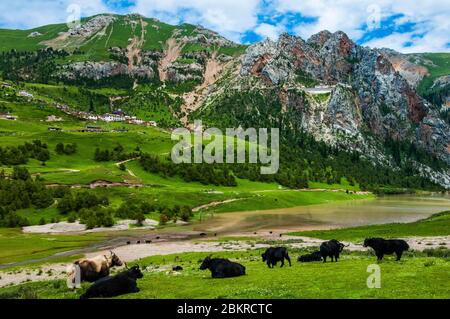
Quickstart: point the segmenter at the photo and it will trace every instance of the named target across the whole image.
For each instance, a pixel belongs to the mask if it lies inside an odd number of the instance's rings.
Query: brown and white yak
[[[123,263],[116,254],[111,251],[109,255],[100,255],[90,259],[82,259],[77,261],[72,264],[68,272],[68,284],[71,284],[72,287],[79,286],[78,283],[85,281],[89,282],[93,282],[110,275],[110,268],[117,266],[122,266]]]

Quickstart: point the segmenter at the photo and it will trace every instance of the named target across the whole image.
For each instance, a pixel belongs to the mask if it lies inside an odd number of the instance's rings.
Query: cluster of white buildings
[[[18,117],[10,114],[8,113],[0,113],[0,119],[10,120],[14,121],[18,119]]]
[[[139,119],[135,116],[131,116],[127,115],[124,111],[120,109],[112,113],[108,113],[100,115],[96,115],[88,112],[79,111],[71,109],[69,106],[62,104],[56,104],[56,108],[67,114],[74,116],[78,118],[93,121],[116,122],[123,122],[129,124],[157,127],[157,123],[154,121],[146,121]],[[31,99],[35,97],[30,93],[24,90],[17,92],[19,96]],[[4,113],[3,112],[0,116],[1,119],[15,120],[18,118],[15,116]],[[62,120],[54,116],[49,116],[47,119],[48,122],[53,122]],[[2,88],[11,87],[8,83],[1,83]]]
[[[157,123],[154,121],[146,121],[139,119],[135,116],[130,116],[125,114],[122,110],[118,110],[112,113],[108,113],[100,115],[97,115],[87,112],[73,110],[66,105],[57,104],[57,108],[66,113],[76,117],[82,119],[93,121],[102,121],[110,123],[111,122],[123,122],[129,124],[141,125],[148,126],[156,127]]]
[[[29,98],[33,98],[33,94],[30,93],[26,91],[21,90],[23,91],[19,91],[18,94],[20,96]]]

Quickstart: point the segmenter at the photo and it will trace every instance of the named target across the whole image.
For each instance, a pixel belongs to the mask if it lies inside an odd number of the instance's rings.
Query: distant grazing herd
[[[111,251],[109,256],[105,255],[93,258],[76,261],[73,265],[79,267],[80,272],[80,281],[94,282],[80,298],[84,299],[100,297],[113,297],[131,293],[136,293],[140,291],[137,285],[137,280],[144,277],[138,265],[128,269],[126,264],[126,270],[114,276],[110,276],[110,269],[115,266],[122,266],[124,263]],[[200,270],[210,269],[213,278],[225,278],[242,276],[246,274],[246,268],[240,264],[227,259],[206,257],[200,265]],[[381,261],[385,255],[391,255],[395,253],[397,262],[401,259],[403,252],[409,250],[409,245],[403,240],[395,239],[369,238],[364,241],[364,247],[371,247],[375,252],[378,261]],[[337,262],[341,253],[346,246],[337,240],[332,240],[321,243],[319,251],[297,257],[299,262],[309,262],[322,261],[325,263],[328,257],[333,261]],[[262,261],[266,263],[269,268],[274,268],[280,261],[283,268],[285,259],[291,267],[291,260],[286,247],[277,247],[275,248],[268,248],[262,255]],[[75,284],[75,271],[76,267],[73,267],[73,271],[69,273],[69,280]],[[173,271],[181,271],[184,269],[180,266],[174,266]]]

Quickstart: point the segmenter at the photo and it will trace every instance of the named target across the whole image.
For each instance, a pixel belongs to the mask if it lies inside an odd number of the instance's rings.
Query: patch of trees
[[[118,101],[116,105],[130,114],[137,115],[141,118],[146,118],[150,120],[157,118],[158,126],[163,127],[178,127],[180,123],[179,119],[174,115],[181,113],[181,107],[183,104],[182,98],[178,96],[174,97],[167,92],[160,89],[160,85],[149,84],[151,85],[144,85],[139,87],[133,92],[129,98]],[[167,91],[169,91],[170,84],[167,84]]]
[[[224,164],[175,164],[169,160],[162,161],[159,157],[146,154],[140,156],[140,163],[143,169],[151,173],[158,174],[164,177],[180,176],[185,182],[199,182],[206,185],[210,184],[214,185],[231,186],[236,186],[237,184],[234,176],[229,168]]]
[[[68,190],[63,197],[58,202],[57,208],[61,214],[68,216],[68,222],[74,222],[78,219],[90,229],[97,227],[112,227],[114,224],[114,218],[123,219],[129,219],[136,220],[138,225],[142,225],[146,218],[145,215],[152,212],[156,212],[163,216],[162,219],[177,221],[179,219],[187,222],[193,215],[191,208],[188,206],[180,206],[168,207],[164,205],[157,204],[153,205],[146,201],[132,200],[128,200],[123,203],[116,209],[109,207],[109,202],[107,197],[97,195],[84,191],[73,194]]]
[[[58,201],[57,208],[60,213],[67,216],[69,222],[74,222],[79,219],[81,223],[86,225],[87,229],[90,229],[98,227],[112,227],[114,224],[113,209],[109,207],[109,199],[105,196],[100,196],[88,191],[83,191],[73,194],[69,189],[63,194],[62,198]]]
[[[418,148],[412,143],[403,142],[390,139],[386,139],[384,143],[385,149],[388,154],[392,155],[392,156],[397,166],[403,167],[406,166],[411,159],[429,166],[436,170],[443,170],[447,169],[447,165],[434,156],[426,152],[422,149]]]
[[[109,199],[105,196],[99,196],[91,192],[86,191],[78,192],[73,195],[71,191],[67,191],[64,195],[58,202],[57,209],[61,214],[66,215],[72,212],[80,212],[81,209],[87,209],[96,208],[109,205]]]
[[[98,162],[118,161],[122,161],[140,156],[140,152],[137,151],[129,153],[126,153],[122,145],[119,144],[111,150],[107,149],[104,149],[96,148],[94,155],[94,160]]]
[[[11,113],[12,111],[12,109],[5,103],[7,102],[0,101],[0,113]]]
[[[111,227],[115,224],[113,216],[113,209],[108,207],[95,207],[91,208],[82,208],[78,213],[81,224],[85,224],[87,229],[91,229],[99,227]]]
[[[41,179],[37,177],[33,179],[27,169],[19,166],[15,166],[12,173],[8,176],[4,171],[0,172],[0,226],[5,227],[19,227],[28,225],[29,221],[24,217],[20,216],[15,211],[32,207],[43,209],[42,208],[50,207],[54,202],[56,194],[53,190],[47,189]]]
[[[77,149],[77,144],[75,143],[68,144],[64,144],[60,142],[60,143],[57,144],[55,148],[55,152],[59,155],[71,155],[76,153]]]
[[[151,204],[145,201],[140,202],[135,200],[130,200],[123,203],[115,212],[115,217],[122,219],[132,219],[137,220],[141,225],[145,218],[145,214],[152,212],[160,213],[160,221],[163,220],[166,222],[164,224],[171,220],[175,222],[178,220],[182,220],[186,222],[190,220],[193,215],[192,209],[188,206],[183,206],[177,205],[170,207],[164,205],[158,204]]]
[[[164,209],[160,211],[160,224],[163,225],[165,224],[170,220],[174,221],[172,222],[177,222],[177,220],[181,220],[185,222],[189,221],[191,217],[192,219],[193,214],[192,209],[188,206],[179,206],[177,205],[172,208],[164,208]]]
[[[42,162],[43,164],[50,159],[50,155],[47,144],[43,143],[39,140],[35,140],[31,143],[26,142],[24,145],[14,146],[0,147],[0,164],[5,165],[19,165],[26,164],[30,158],[32,158]]]
[[[24,80],[33,82],[44,83],[49,83],[53,78],[54,72],[58,69],[55,60],[61,58],[68,56],[68,53],[63,50],[55,50],[51,48],[47,48],[34,51],[25,51],[19,52],[15,50],[0,53],[0,72],[3,78],[11,80],[16,82]]]
[[[436,86],[427,90],[420,95],[433,104],[439,107],[444,104],[450,94],[450,85],[441,86],[437,85]]]

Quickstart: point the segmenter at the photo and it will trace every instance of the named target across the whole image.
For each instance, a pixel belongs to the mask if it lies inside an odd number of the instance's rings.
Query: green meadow
[[[82,248],[90,245],[101,240],[104,240],[109,237],[105,234],[100,234],[60,235],[30,234],[23,234],[20,229],[14,229],[0,228],[0,264],[5,264],[43,258],[60,252]]]
[[[291,233],[293,235],[312,237],[326,239],[331,239],[338,238],[342,240],[350,241],[359,243],[363,242],[365,238],[371,237],[394,238],[400,238],[414,236],[448,236],[450,233],[450,211],[435,214],[428,218],[411,223],[398,223],[379,225],[373,225],[349,228],[318,231],[310,231]]]
[[[142,299],[217,299],[254,298],[258,299],[289,298],[304,298],[308,299],[325,298],[362,298],[366,299],[379,298],[413,299],[422,298],[449,298],[449,258],[429,257],[423,253],[407,253],[401,262],[395,262],[393,258],[387,258],[379,264],[381,271],[381,289],[371,289],[366,286],[369,275],[368,266],[376,264],[375,257],[365,253],[351,253],[345,252],[338,263],[325,263],[320,262],[301,264],[296,261],[297,256],[305,253],[305,250],[291,250],[292,268],[287,265],[283,268],[270,269],[261,260],[262,250],[250,250],[243,252],[230,252],[213,254],[213,256],[229,258],[246,266],[246,276],[224,279],[212,279],[209,271],[199,271],[199,262],[208,255],[204,253],[189,253],[165,256],[157,256],[137,261],[141,268],[145,268],[144,278],[138,281],[140,293],[121,296],[121,299],[137,298]],[[2,289],[0,293],[0,298],[40,298],[44,299],[65,298],[69,299],[78,298],[89,285],[84,284],[82,289],[75,292],[68,290],[63,280],[24,284]],[[173,265],[181,265],[184,269],[181,273],[175,273],[170,270]]]
[[[429,70],[429,75],[424,78],[421,82],[418,87],[418,92],[422,93],[431,88],[433,84],[436,79],[442,76],[448,75],[450,72],[450,55],[447,53],[426,53],[421,55],[426,59],[431,61],[433,63],[423,65]]]
[[[352,252],[344,250],[338,263],[327,262],[297,263],[297,257],[318,248],[292,248],[288,249],[292,262],[292,268],[286,264],[284,268],[269,269],[261,260],[262,249],[251,248],[241,251],[213,252],[212,257],[228,258],[240,263],[246,267],[246,276],[224,279],[212,279],[209,271],[199,271],[200,261],[212,253],[187,253],[148,257],[129,264],[137,264],[144,270],[144,278],[137,282],[141,292],[118,297],[122,299],[196,299],[200,298],[217,299],[254,298],[258,299],[289,298],[315,299],[319,298],[372,299],[394,298],[399,299],[448,298],[450,290],[449,272],[450,268],[449,249],[445,247],[426,249],[422,252],[412,250],[405,253],[401,261],[396,263],[394,256],[386,256],[382,262],[378,262],[372,252]],[[0,289],[0,298],[10,298],[71,299],[78,298],[90,285],[83,284],[82,289],[75,291],[67,290],[64,280],[50,280],[40,282],[28,283]],[[370,233],[372,229],[386,229],[395,236],[427,236],[448,234],[450,212],[443,212],[415,223],[379,225],[355,228]],[[298,234],[305,236],[309,235],[327,239],[337,236],[343,240],[361,241],[359,235],[345,236],[346,232],[354,235],[355,227],[327,232],[306,232]],[[219,237],[216,241],[225,248],[230,242],[245,242],[253,246],[258,243],[289,246],[290,242],[267,242],[256,238],[242,237]],[[372,273],[368,267],[380,266],[381,288],[368,289],[367,282],[368,278]],[[176,265],[183,266],[183,271],[174,273],[171,269]],[[27,270],[12,268],[7,271],[23,272]],[[39,263],[32,268],[40,268]],[[387,233],[371,232],[380,235]]]

